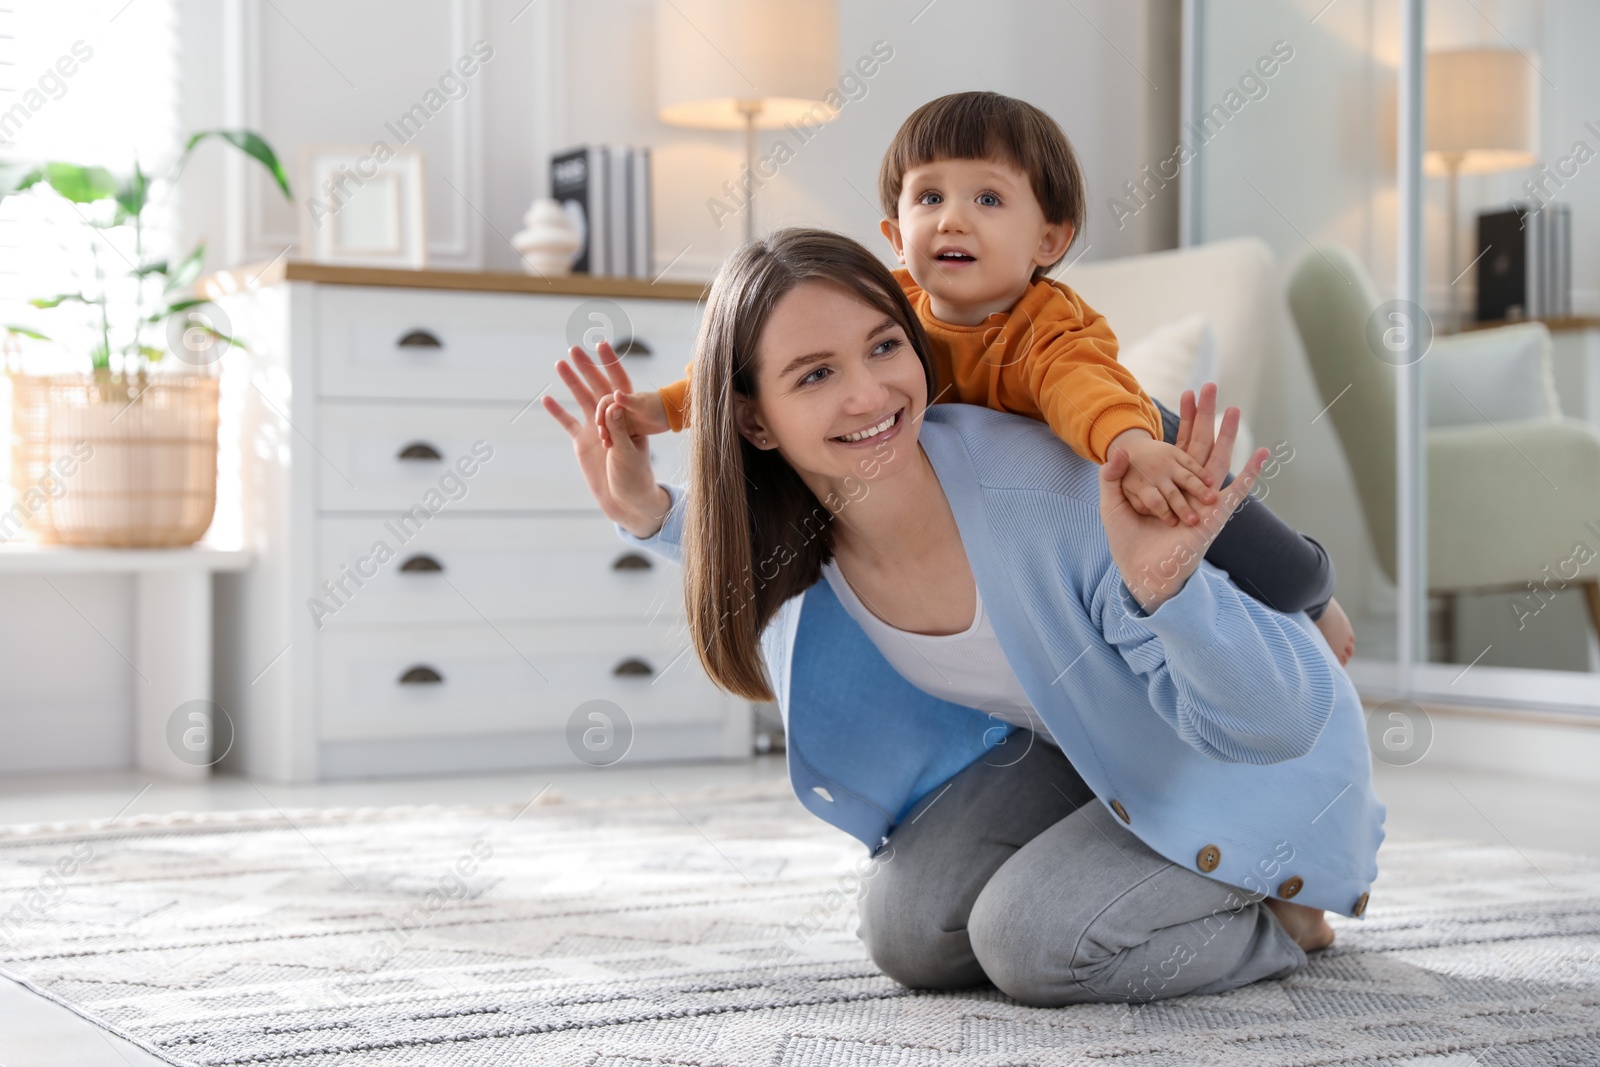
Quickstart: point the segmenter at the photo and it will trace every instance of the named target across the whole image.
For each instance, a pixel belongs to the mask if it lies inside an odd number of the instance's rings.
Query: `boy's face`
[[[1007,310],[1029,285],[1034,268],[1052,263],[1064,253],[1074,231],[1069,223],[1051,224],[1045,219],[1026,174],[1003,162],[977,159],[941,159],[906,171],[898,204],[898,220],[883,219],[881,229],[918,285],[929,292],[936,302],[961,312]]]

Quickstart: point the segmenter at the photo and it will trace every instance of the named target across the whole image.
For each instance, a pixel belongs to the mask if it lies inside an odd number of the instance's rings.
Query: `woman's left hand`
[[[543,406],[571,436],[581,472],[603,514],[639,538],[648,538],[660,529],[671,504],[670,495],[658,485],[652,470],[646,437],[631,434],[615,397],[632,391],[630,378],[608,341],[598,343],[599,365],[578,345],[568,351],[578,371],[562,359],[555,366],[571,392],[583,418],[569,416],[553,396],[542,396]],[[599,428],[603,419],[611,418],[613,432],[602,439]]]
[[[1129,461],[1125,450],[1119,450],[1101,468],[1099,484],[1101,517],[1113,558],[1127,586],[1145,612],[1151,613],[1181,589],[1222,527],[1253,486],[1270,454],[1265,447],[1257,449],[1240,473],[1220,494],[1216,504],[1202,510],[1200,524],[1169,526],[1162,519],[1135,512],[1119,487]],[[1183,392],[1177,446],[1185,450],[1215,476],[1212,484],[1220,485],[1226,473],[1238,429],[1239,408],[1228,407],[1214,440],[1216,385],[1207,382],[1202,388],[1198,404],[1192,391]]]

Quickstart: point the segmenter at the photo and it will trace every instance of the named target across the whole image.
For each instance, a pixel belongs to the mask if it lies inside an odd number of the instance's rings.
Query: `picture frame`
[[[424,154],[416,150],[391,151],[380,142],[370,147],[347,144],[307,145],[301,150],[301,187],[308,192],[299,212],[300,255],[308,261],[331,264],[419,269],[426,267],[427,255],[424,194]]]

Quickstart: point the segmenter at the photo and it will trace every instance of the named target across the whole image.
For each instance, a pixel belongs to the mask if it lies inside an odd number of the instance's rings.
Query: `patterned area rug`
[[[782,782],[768,785],[615,801],[478,807],[228,814],[0,830],[0,969],[175,1064],[346,1065],[783,1065],[1181,1065],[1397,1063],[1504,1065],[1600,1064],[1600,859],[1390,836],[1365,922],[1332,917],[1339,939],[1295,976],[1218,995],[1155,1002],[1133,1012],[1112,1004],[1030,1009],[987,986],[950,994],[909,992],[876,971],[853,932],[861,846],[803,811]]]

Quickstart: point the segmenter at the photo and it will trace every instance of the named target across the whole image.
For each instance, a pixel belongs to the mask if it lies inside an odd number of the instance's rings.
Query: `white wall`
[[[739,219],[716,221],[705,203],[737,176],[743,161],[743,135],[672,128],[654,118],[654,0],[449,0],[328,4],[307,0],[185,0],[185,41],[191,46],[187,103],[191,125],[240,120],[258,129],[288,158],[309,142],[367,142],[387,135],[383,124],[421,96],[466,40],[485,39],[495,52],[464,98],[446,106],[417,140],[428,154],[430,243],[441,265],[516,271],[519,259],[508,243],[531,199],[547,191],[548,154],[570,145],[599,142],[651,145],[654,155],[657,269],[683,253],[668,276],[706,280],[743,235]],[[1092,259],[1172,245],[1175,203],[1118,232],[1101,195],[1135,174],[1155,144],[1167,140],[1177,93],[1177,0],[1091,0],[1070,6],[1035,0],[978,6],[964,0],[897,0],[891,3],[840,5],[839,71],[843,72],[882,39],[895,53],[835,121],[804,146],[758,194],[757,226],[818,225],[848,232],[886,255],[874,190],[878,162],[894,131],[913,108],[942,93],[982,87],[1028,99],[1060,120],[1083,160],[1096,210],[1084,235]],[[213,267],[272,257],[294,240],[294,219],[252,172],[245,177],[241,231],[214,245]],[[194,235],[229,233],[227,170],[214,158],[186,181],[186,222]],[[782,130],[760,134],[758,156],[771,152]],[[231,21],[238,23],[237,47],[226,48]]]
[[[1159,124],[1176,120],[1162,105],[1177,99],[1175,35],[1162,52],[1159,29],[1176,34],[1176,5],[1103,1],[1072,6],[1049,3],[974,4],[955,0],[840,5],[839,70],[844,71],[883,40],[894,54],[867,83],[866,95],[845,105],[836,120],[805,145],[783,131],[764,132],[758,139],[757,158],[771,154],[778,138],[788,141],[796,156],[757,195],[757,230],[793,225],[826,227],[850,234],[891,261],[880,232],[876,185],[878,164],[896,129],[916,106],[945,93],[983,88],[1026,99],[1056,117],[1072,140],[1087,174],[1092,211],[1075,256],[1090,246],[1085,259],[1112,257],[1174,244],[1175,207],[1119,232],[1110,224],[1099,195],[1135,173]],[[707,204],[743,164],[742,137],[668,127],[653,118],[652,0],[605,0],[570,11],[568,29],[573,54],[594,55],[613,47],[621,75],[614,83],[564,95],[556,117],[568,140],[596,139],[650,143],[657,153],[657,253],[662,264],[688,248],[675,273],[705,279],[743,237],[741,220],[724,219],[719,229]]]

